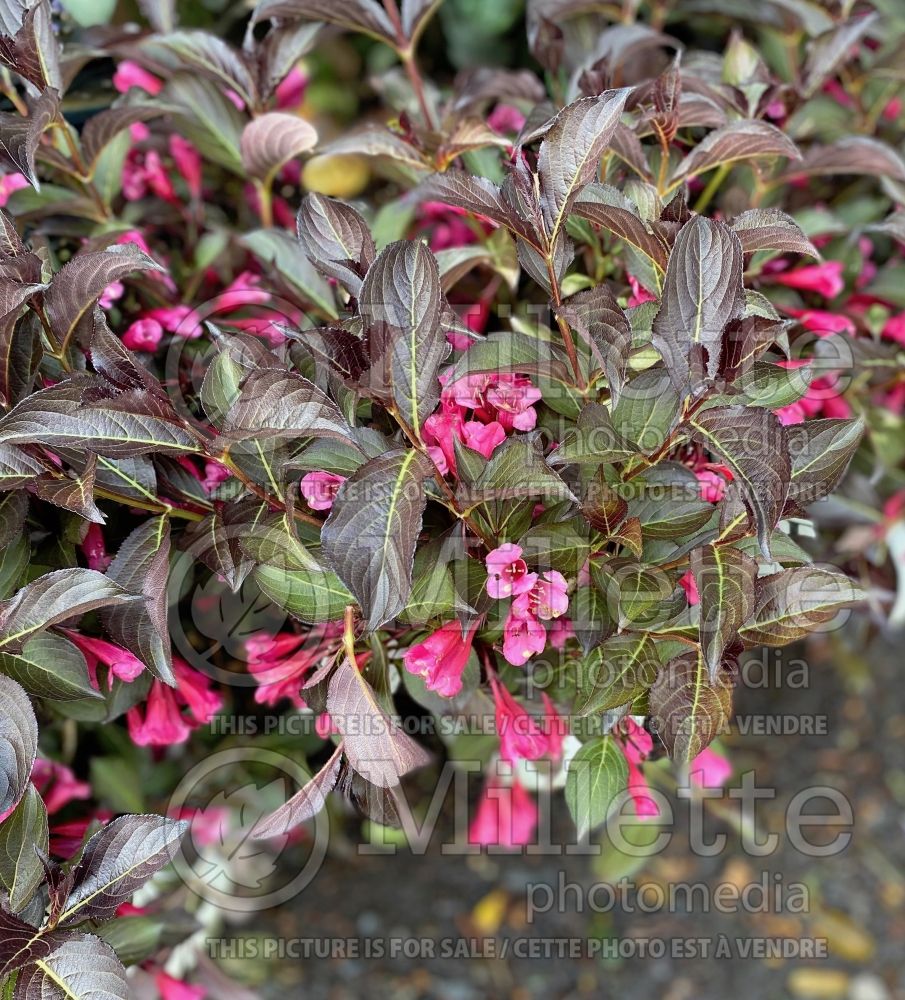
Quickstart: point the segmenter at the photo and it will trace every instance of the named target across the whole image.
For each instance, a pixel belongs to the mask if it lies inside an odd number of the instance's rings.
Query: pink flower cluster
[[[248,656],[248,669],[256,683],[255,702],[273,706],[286,697],[298,708],[304,708],[305,704],[301,696],[301,687],[307,675],[336,654],[341,642],[342,623],[327,623],[313,626],[305,633],[283,632],[272,636],[262,632],[246,640],[246,652]]]
[[[209,679],[178,657],[173,657],[173,668],[177,686],[172,688],[156,678],[152,683],[145,705],[132,707],[127,713],[127,722],[130,736],[135,745],[161,747],[185,742],[192,730],[208,723],[216,712],[222,707],[222,697],[212,689]]]
[[[503,654],[508,663],[521,667],[533,656],[542,652],[548,642],[548,633],[543,623],[558,619],[568,610],[568,584],[563,575],[554,569],[541,574],[528,572],[520,546],[510,543],[506,543],[489,552],[484,562],[488,573],[487,589],[490,596],[498,599],[513,598],[504,627]],[[557,629],[557,638],[550,637],[556,646],[569,634],[560,635]]]
[[[485,373],[466,376],[442,388],[440,406],[424,423],[423,438],[435,463],[442,474],[457,475],[455,455],[455,440],[488,458],[513,430],[527,431],[536,427],[537,415],[534,405],[541,399],[541,393],[526,376],[506,373]]]

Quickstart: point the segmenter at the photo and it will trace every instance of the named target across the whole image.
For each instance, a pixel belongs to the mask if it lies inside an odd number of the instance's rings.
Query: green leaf
[[[321,535],[323,558],[357,598],[369,629],[373,631],[403,610],[411,592],[413,558],[425,503],[424,482],[433,470],[431,461],[416,450],[389,452],[386,456],[369,460],[341,485]]]
[[[509,500],[540,496],[545,496],[554,499],[577,499],[565,483],[549,466],[532,442],[527,439],[513,436],[497,449],[485,465],[481,474],[472,485],[459,485],[458,495],[463,502],[472,504],[489,500]]]
[[[580,839],[604,822],[617,796],[626,789],[628,782],[628,766],[624,755],[613,737],[605,735],[585,743],[569,762],[565,790],[565,799]]]
[[[677,421],[680,407],[680,400],[668,373],[663,368],[654,368],[643,372],[628,382],[612,411],[612,424],[619,436],[633,442],[645,453],[652,453],[663,443]]]
[[[59,701],[68,701],[86,698],[102,701],[102,695],[91,686],[85,658],[77,647],[63,637],[50,633],[42,633],[26,642],[21,652],[13,653],[0,650],[0,672],[18,681],[31,696]]]
[[[562,381],[568,378],[566,357],[550,332],[538,327],[529,334],[516,331],[496,331],[475,342],[446,373],[451,383],[471,374],[498,372],[516,372],[528,375],[544,375],[556,381]]]
[[[15,913],[23,908],[44,879],[44,870],[36,851],[47,853],[48,847],[48,831],[47,812],[42,799],[33,784],[29,783],[16,808],[0,825],[0,881],[9,895],[9,908]]]
[[[863,436],[865,423],[859,419],[816,419],[787,429],[792,466],[788,500],[802,508],[825,498],[836,490],[843,478]]]
[[[579,663],[579,679],[574,710],[580,716],[586,716],[617,708],[630,702],[650,688],[660,667],[655,645],[648,633],[630,633],[610,637]]]
[[[38,730],[35,715],[27,694],[17,682],[6,676],[0,674],[0,815],[15,805],[23,793],[28,782],[37,751]]]

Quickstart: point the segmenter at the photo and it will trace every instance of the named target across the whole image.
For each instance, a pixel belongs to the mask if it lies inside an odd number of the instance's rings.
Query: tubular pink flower
[[[536,803],[529,793],[515,780],[506,785],[498,776],[492,774],[487,777],[476,811],[469,829],[468,838],[469,843],[481,846],[497,846],[507,848],[526,846],[533,840],[537,826],[538,814]]]
[[[513,666],[523,666],[534,655],[538,655],[544,650],[546,643],[546,632],[543,626],[534,615],[518,615],[511,609],[504,625],[503,656]]]
[[[423,677],[427,688],[445,697],[452,697],[462,690],[462,675],[468,662],[477,625],[472,626],[463,638],[461,627],[458,622],[448,622],[429,635],[420,643],[409,648],[404,655],[404,666],[409,673]]]

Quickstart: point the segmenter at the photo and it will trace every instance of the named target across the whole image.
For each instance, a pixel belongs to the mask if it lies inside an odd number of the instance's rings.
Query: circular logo
[[[242,913],[258,912],[280,905],[300,893],[315,877],[325,857],[329,836],[329,817],[323,808],[312,821],[309,853],[300,870],[289,870],[278,862],[294,837],[291,831],[262,840],[252,836],[256,825],[311,780],[312,775],[299,763],[276,751],[251,747],[236,747],[215,752],[185,774],[171,797],[167,814],[191,819],[191,825],[172,863],[176,872],[190,891],[221,909]]]

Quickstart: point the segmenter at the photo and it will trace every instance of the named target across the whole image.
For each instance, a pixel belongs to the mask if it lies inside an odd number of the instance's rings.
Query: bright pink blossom
[[[515,596],[531,590],[537,580],[537,574],[528,572],[527,565],[522,557],[522,548],[512,543],[504,543],[491,551],[485,558],[485,565],[488,573],[487,590],[491,597],[499,599]]]
[[[246,640],[246,651],[248,658],[248,670],[256,682],[255,702],[273,706],[286,697],[298,708],[305,707],[300,691],[306,677],[326,660],[337,652],[343,627],[335,622],[312,626],[306,633],[279,633],[273,636],[262,632]]]
[[[31,780],[43,800],[48,813],[53,814],[59,811],[72,801],[89,799],[91,795],[91,786],[86,782],[77,780],[71,769],[63,764],[37,756],[34,762],[31,774]]]
[[[462,675],[470,657],[473,638],[477,625],[468,630],[463,637],[461,625],[456,622],[448,622],[426,637],[422,642],[410,647],[404,655],[404,664],[407,672],[424,678],[426,687],[444,697],[453,697],[462,690]]]
[[[657,297],[642,286],[634,275],[628,274],[628,280],[632,293],[627,302],[629,308],[643,304],[647,302],[656,301]]]
[[[77,646],[85,657],[94,688],[98,688],[96,671],[99,663],[106,666],[110,672],[109,680],[112,685],[113,676],[127,683],[136,679],[144,669],[144,664],[131,652],[118,645],[99,638],[84,635],[71,629],[61,629],[72,643]]]
[[[120,62],[113,76],[112,81],[115,88],[119,93],[125,93],[133,87],[143,90],[154,97],[161,92],[164,85],[163,81],[149,72],[133,61],[125,60]]]
[[[539,655],[544,649],[547,641],[545,627],[535,616],[518,614],[511,608],[504,625],[503,646],[503,657],[513,666],[523,666],[534,655]]]
[[[641,770],[640,765],[651,753],[653,746],[652,738],[649,733],[628,717],[622,724],[624,739],[621,745],[628,767],[629,774],[627,788],[634,802],[637,818],[657,818],[660,814],[659,806],[650,793],[650,787]]]
[[[479,453],[485,458],[490,458],[494,450],[506,440],[506,432],[501,424],[495,421],[485,424],[478,421],[468,421],[463,423],[461,429],[463,442],[466,446]]]
[[[177,170],[186,182],[191,197],[196,200],[200,198],[202,191],[202,179],[203,163],[200,153],[193,144],[177,133],[171,133],[169,137],[169,150]]]
[[[165,972],[161,971],[155,975],[155,985],[162,1000],[203,1000],[207,995],[207,989],[199,985],[192,985],[171,976]]]
[[[534,837],[538,820],[538,809],[532,796],[515,780],[506,785],[498,776],[492,774],[487,777],[477,809],[469,829],[468,838],[469,843],[481,846],[494,846],[512,848],[529,845]]]
[[[487,125],[498,134],[503,135],[521,132],[526,120],[525,115],[517,108],[511,105],[500,103],[493,110],[487,118]]]
[[[847,316],[822,310],[786,308],[786,312],[797,318],[803,327],[819,336],[824,337],[837,333],[855,334],[855,326],[852,320]]]
[[[678,581],[685,592],[689,605],[697,605],[700,601],[700,597],[695,578],[692,572],[689,569]]]
[[[820,264],[808,265],[771,275],[774,282],[796,289],[815,293],[827,299],[835,298],[844,289],[844,280],[842,274],[845,265],[839,261],[826,261]]]
[[[526,376],[502,374],[488,388],[486,394],[486,402],[498,411],[497,418],[504,428],[525,431],[531,430],[536,426],[537,415],[532,406],[541,399],[541,393]]]
[[[0,208],[5,207],[9,198],[15,191],[29,186],[29,182],[23,174],[14,172],[8,173],[0,177]]]
[[[209,722],[222,705],[222,697],[211,689],[209,679],[192,668],[184,661],[174,656],[173,667],[177,687],[171,687],[156,679],[152,683],[145,707],[135,706],[127,712],[127,724],[132,741],[140,746],[166,746],[184,742],[192,729]],[[188,709],[187,715],[182,712],[183,706]]]
[[[309,80],[308,74],[297,64],[289,72],[277,86],[274,93],[278,109],[285,109],[296,108],[302,103]]]
[[[710,469],[702,469],[694,473],[700,485],[701,498],[706,501],[713,503],[719,502],[725,494],[726,487],[727,483],[725,478],[718,473]]]
[[[112,560],[106,551],[105,543],[101,526],[95,523],[90,523],[80,547],[89,568],[102,572],[106,571]]]
[[[546,572],[536,580],[530,591],[522,593],[513,601],[512,610],[514,614],[523,617],[533,616],[545,620],[556,619],[568,610],[568,584],[562,574],[554,570]]]
[[[122,335],[122,342],[124,346],[133,351],[146,352],[152,352],[156,350],[163,336],[163,329],[158,321],[146,317],[135,320]]]
[[[526,710],[496,677],[491,677],[491,686],[495,707],[495,719],[496,731],[500,741],[500,756],[502,760],[513,764],[520,760],[536,760],[548,755],[557,756],[563,740],[560,735]]]
[[[121,281],[114,281],[106,287],[98,301],[99,306],[103,309],[108,309],[112,307],[114,303],[120,299],[125,291],[125,287]]]
[[[728,780],[732,773],[732,767],[729,761],[711,748],[706,748],[693,759],[690,766],[690,777],[692,781],[700,786],[714,788],[722,787]]]
[[[327,510],[331,509],[339,488],[347,478],[333,473],[321,471],[308,472],[300,481],[300,491],[313,510]]]
[[[899,344],[905,346],[905,311],[889,318],[884,325],[882,331],[882,336]]]

